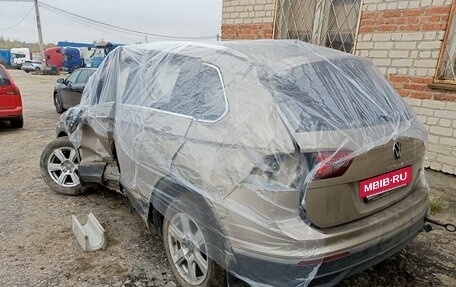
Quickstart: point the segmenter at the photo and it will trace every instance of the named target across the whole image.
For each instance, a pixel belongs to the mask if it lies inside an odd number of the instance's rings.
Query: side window
[[[6,86],[11,84],[11,83],[8,77],[7,78],[7,74],[1,69],[3,68],[0,68],[0,86]]]
[[[76,71],[74,72],[66,78],[66,82],[72,84],[76,83],[76,81],[80,73],[80,71]]]
[[[177,78],[169,101],[166,110],[176,113],[191,116],[198,120],[214,121],[221,117],[224,113],[226,108],[225,96],[223,86],[219,70],[214,66],[200,62],[192,61],[184,64]]]
[[[80,73],[80,74],[76,82],[78,84],[86,84],[88,81],[90,77],[91,73],[87,70],[82,70]]]
[[[202,62],[198,59],[179,55],[160,52],[156,52],[152,55],[148,55],[148,60],[140,63],[134,59],[128,58],[124,59],[121,69],[121,89],[122,103],[171,112],[177,114],[191,116],[198,120],[214,121],[221,117],[226,111],[226,100],[221,76],[217,67]]]

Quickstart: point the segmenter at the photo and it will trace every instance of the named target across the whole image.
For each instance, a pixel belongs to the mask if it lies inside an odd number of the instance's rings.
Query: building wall
[[[452,0],[414,0],[410,1],[364,0],[360,22],[356,54],[370,58],[388,78],[399,93],[405,99],[418,115],[420,120],[424,123],[429,133],[429,149],[425,165],[432,169],[456,175],[456,95],[454,91],[437,90],[429,88],[428,84],[433,83],[443,41],[450,14]]]
[[[372,59],[373,61],[391,82],[398,92],[415,111],[429,132],[429,147],[428,158],[425,164],[432,169],[456,175],[456,95],[454,91],[437,90],[429,88],[428,84],[433,83],[442,44],[450,14],[452,0],[364,0],[361,13],[358,37],[356,48],[356,54]],[[276,0],[224,0],[223,5],[222,36],[223,40],[272,38],[273,34]]]
[[[222,40],[243,39],[271,39],[273,36],[273,31],[275,7],[276,0],[223,0],[222,25]]]

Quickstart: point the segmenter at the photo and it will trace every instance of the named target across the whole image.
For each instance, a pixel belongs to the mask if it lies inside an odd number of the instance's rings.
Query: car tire
[[[64,111],[62,100],[59,93],[54,93],[54,104],[56,111],[58,114],[62,114]]]
[[[30,73],[30,71],[29,70],[25,70],[26,73]]]
[[[40,169],[42,177],[48,186],[57,193],[65,195],[79,195],[87,192],[87,188],[80,180],[78,172],[78,156],[77,151],[67,137],[60,137],[49,143],[42,152],[40,160]]]
[[[18,129],[23,128],[24,123],[23,118],[17,118],[19,119],[10,120],[10,124],[12,128]]]
[[[189,193],[181,195],[172,201],[164,216],[162,232],[166,255],[175,278],[179,285],[183,287],[221,287],[226,286],[226,271],[205,253],[209,253],[208,242],[213,243],[210,245],[219,245],[211,248],[224,249],[219,244],[225,245],[222,241],[215,238],[212,234],[217,233],[210,229],[218,229],[215,217],[209,207],[205,206],[204,200],[199,200]],[[188,226],[191,226],[193,230],[184,235],[185,237],[179,238],[172,230],[177,228],[176,220],[188,220]],[[201,237],[204,247],[196,248],[195,243],[195,237]],[[180,254],[178,250],[190,250],[178,260],[174,260]],[[199,220],[195,220],[190,214],[195,213],[196,210],[201,215]],[[194,270],[193,280],[185,271],[186,264],[188,274],[190,270]],[[207,268],[201,268],[202,263],[206,263]]]

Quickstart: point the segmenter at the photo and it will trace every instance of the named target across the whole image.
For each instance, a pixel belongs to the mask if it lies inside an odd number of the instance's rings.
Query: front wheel
[[[163,223],[163,239],[168,260],[174,275],[180,286],[185,287],[219,287],[226,286],[226,271],[208,256],[210,247],[214,244],[210,229],[207,222],[201,222],[190,215],[196,210],[202,210],[201,205],[196,205],[191,196],[187,197],[184,195],[172,202],[171,207],[167,211]]]
[[[54,92],[54,103],[55,109],[57,113],[62,114],[64,111],[64,109],[62,101],[60,94],[56,92],[55,94]]]
[[[62,137],[54,140],[48,144],[41,154],[40,163],[40,170],[43,178],[49,187],[59,194],[70,195],[78,195],[83,193],[86,191],[86,187],[81,182],[78,172],[78,166],[79,162],[76,150],[67,137]]]

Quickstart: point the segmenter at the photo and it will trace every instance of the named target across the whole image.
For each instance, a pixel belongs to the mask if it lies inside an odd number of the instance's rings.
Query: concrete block
[[[403,98],[404,101],[410,106],[418,106],[418,107],[422,105],[422,101],[421,99],[409,98]]]
[[[415,33],[403,33],[401,39],[401,40],[406,41],[421,41],[423,38],[424,34],[421,32],[417,32]]]
[[[441,171],[442,165],[439,163],[435,162],[431,162],[430,167],[432,170]]]
[[[446,104],[446,108],[447,110],[456,111],[456,102],[447,102]]]
[[[455,168],[454,168],[451,166],[444,164],[442,165],[442,169],[441,171],[445,173],[451,174],[455,174]]]
[[[452,136],[454,130],[453,128],[449,128],[436,126],[431,126],[430,129],[430,133],[437,135],[444,136],[448,136],[448,137]]]
[[[412,50],[416,49],[417,45],[417,42],[413,41],[403,41],[399,42],[396,42],[394,45],[396,49],[403,50]]]
[[[449,147],[445,147],[439,144],[434,144],[430,143],[428,149],[430,152],[434,152],[438,154],[449,155],[451,151],[451,148]]]
[[[424,40],[436,40],[437,38],[437,32],[435,31],[431,31],[429,32],[425,32],[424,35]]]
[[[445,102],[441,101],[434,100],[424,99],[422,103],[423,107],[427,107],[437,109],[445,109]]]
[[[410,9],[419,8],[421,3],[419,2],[421,1],[409,1],[409,3],[408,8]]]
[[[409,51],[403,50],[391,50],[390,52],[389,50],[388,56],[392,58],[405,58],[409,57]]]
[[[391,33],[375,33],[373,36],[373,41],[390,41],[391,39]]]
[[[392,42],[375,42],[374,45],[374,49],[379,50],[389,50],[393,48],[394,43]]]
[[[418,43],[418,46],[417,46],[419,50],[427,50],[440,49],[442,41],[425,41],[423,42]]]
[[[386,58],[388,55],[388,51],[375,50],[371,50],[369,53],[369,57],[374,58]]]
[[[413,62],[413,60],[411,59],[393,59],[391,65],[395,67],[408,67],[412,66]]]
[[[434,114],[435,116],[435,117],[451,119],[456,119],[456,113],[455,111],[447,110],[436,110]]]
[[[413,65],[416,67],[422,67],[431,68],[435,68],[437,64],[437,59],[416,59],[418,60],[414,60]]]
[[[374,43],[372,42],[358,42],[357,45],[357,49],[365,50],[369,49],[373,49],[374,45]]]
[[[439,118],[432,117],[428,117],[427,120],[426,124],[431,125],[435,125],[439,122]]]
[[[439,139],[439,143],[453,147],[455,147],[456,149],[456,138],[450,137],[440,137]]]
[[[444,127],[450,127],[452,122],[451,120],[447,119],[440,119],[439,122],[439,126]],[[456,144],[456,141],[455,142]]]

